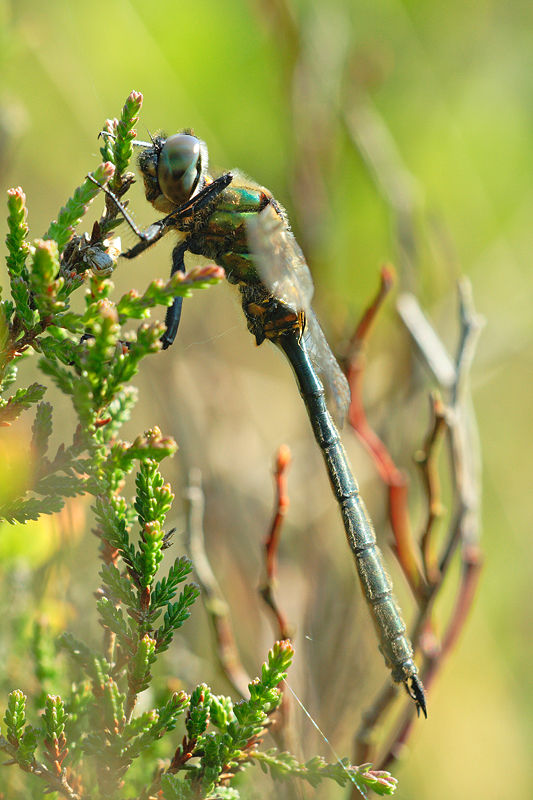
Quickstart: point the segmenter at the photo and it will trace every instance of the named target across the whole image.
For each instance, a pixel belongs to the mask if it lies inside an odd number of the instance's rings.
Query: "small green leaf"
[[[108,678],[104,685],[103,700],[103,708],[105,725],[110,732],[118,734],[125,724],[125,718],[124,711],[126,698],[125,694],[121,693],[116,683],[112,678]]]
[[[165,484],[154,460],[144,460],[140,465],[136,478],[137,493],[135,503],[140,525],[144,526],[149,523],[155,522],[163,526],[166,514],[170,510],[174,497],[169,485]],[[161,433],[157,427],[145,434],[144,441],[139,436],[133,446],[137,451],[149,449],[153,450],[162,440]]]
[[[39,316],[38,311],[34,308],[29,286],[26,280],[19,276],[12,279],[11,286],[11,291],[16,313],[22,325],[26,331],[33,329],[39,322]]]
[[[86,479],[74,476],[57,474],[49,474],[40,479],[35,485],[34,490],[44,495],[55,496],[59,495],[64,498],[69,497],[75,497],[86,492],[87,484]]]
[[[200,588],[195,584],[188,584],[183,591],[178,602],[174,603],[168,605],[164,617],[164,623],[156,632],[155,637],[158,643],[157,648],[158,652],[162,652],[169,648],[174,632],[180,628],[190,615],[189,607],[196,601],[200,594]]]
[[[100,573],[103,583],[108,587],[111,594],[117,599],[129,607],[135,607],[137,603],[137,595],[134,589],[130,578],[121,574],[118,568],[112,563],[103,566]]]
[[[104,657],[81,642],[77,640],[69,633],[63,633],[58,639],[58,645],[65,649],[77,664],[82,668],[93,683],[93,691],[99,696],[102,692],[111,668]]]
[[[211,721],[221,732],[225,732],[230,722],[234,717],[233,705],[231,698],[222,696],[211,696],[209,703],[210,707],[210,711]]]
[[[135,738],[125,751],[125,755],[132,759],[137,758],[140,753],[164,735],[168,731],[172,731],[176,726],[179,716],[183,714],[189,703],[189,696],[184,692],[174,694],[166,704],[158,711],[149,712],[149,717],[150,721],[140,735]],[[125,727],[124,735],[129,737],[130,733],[136,726],[137,720],[133,720],[130,724]],[[148,715],[142,715],[146,719]]]
[[[50,309],[56,310],[55,306],[50,302],[64,282],[62,280],[55,282],[60,268],[58,248],[56,241],[36,240],[32,248],[32,263],[30,275],[30,285],[35,301],[39,307],[43,307],[43,312],[50,313]],[[61,302],[56,306],[61,309],[65,304]]]
[[[110,421],[103,431],[104,439],[107,443],[113,439],[120,428],[130,417],[131,411],[137,402],[138,398],[138,391],[136,387],[131,386],[127,386],[118,393],[108,407],[107,411]]]

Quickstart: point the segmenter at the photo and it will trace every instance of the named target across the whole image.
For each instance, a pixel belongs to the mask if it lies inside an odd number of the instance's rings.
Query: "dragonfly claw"
[[[418,675],[417,674],[413,674],[406,679],[404,683],[407,691],[410,696],[415,702],[417,710],[417,715],[420,716],[420,711],[421,709],[425,717],[427,720],[427,713],[425,693],[423,685]]]

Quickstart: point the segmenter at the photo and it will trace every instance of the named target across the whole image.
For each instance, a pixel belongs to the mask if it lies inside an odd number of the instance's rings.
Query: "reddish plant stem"
[[[350,340],[350,346],[346,369],[348,381],[352,392],[352,398],[348,414],[349,423],[372,456],[380,475],[388,490],[389,516],[395,543],[394,548],[399,562],[413,592],[417,597],[424,582],[418,564],[417,551],[410,524],[407,500],[408,484],[406,475],[397,468],[386,446],[368,424],[363,401],[363,386],[365,362],[364,350],[372,325],[385,298],[392,287],[395,274],[390,266],[386,265],[381,269],[381,282],[377,294],[367,309]]]
[[[468,377],[477,339],[484,321],[474,312],[469,283],[463,282],[460,286],[460,304],[461,336],[456,362],[456,377],[452,387],[450,408],[441,410],[446,419],[451,459],[450,470],[454,485],[455,514],[448,531],[436,573],[439,579],[428,585],[426,597],[420,608],[414,631],[414,639],[420,641],[425,656],[421,676],[427,691],[455,645],[471,608],[479,580],[482,566],[482,556],[479,546],[479,505],[480,491],[477,460],[478,446],[474,417],[471,411],[468,387]],[[429,624],[429,620],[432,608],[450,565],[452,556],[461,545],[461,578],[457,597],[444,634],[439,644]],[[405,713],[380,764],[381,768],[387,767],[397,758],[398,748],[408,737],[413,722]],[[428,458],[433,460],[439,422],[436,417]],[[435,502],[436,483],[428,483],[429,507]]]
[[[291,637],[291,630],[283,614],[277,605],[274,598],[274,585],[277,568],[277,555],[282,527],[289,505],[286,483],[286,473],[290,464],[291,456],[289,448],[285,445],[281,445],[277,453],[274,475],[276,492],[274,513],[269,533],[265,541],[265,555],[266,577],[265,583],[260,590],[261,595],[275,616],[278,631],[276,638],[285,640]]]
[[[438,466],[438,454],[440,443],[448,425],[446,409],[439,395],[434,395],[431,400],[434,419],[433,428],[429,433],[423,448],[416,460],[419,464],[428,502],[428,513],[425,528],[421,538],[421,548],[425,574],[430,585],[438,583],[441,576],[436,549],[433,544],[432,536],[436,521],[443,515],[443,509],[440,497],[440,482]]]

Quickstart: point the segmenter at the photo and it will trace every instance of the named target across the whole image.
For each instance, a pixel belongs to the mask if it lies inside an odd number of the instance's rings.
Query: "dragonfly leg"
[[[105,186],[97,182],[92,175],[87,176],[102,189],[108,197],[112,199],[118,210],[130,227],[140,240],[135,246],[121,254],[124,258],[133,259],[157,242],[171,229],[180,229],[178,222],[185,217],[191,217],[214,201],[218,196],[233,180],[233,174],[227,172],[206,186],[194,197],[162,219],[155,222],[144,232],[137,226],[125,207],[114,193]]]
[[[179,325],[183,301],[183,297],[176,297],[167,311],[165,321],[166,329],[161,339],[163,350],[167,349],[174,341]],[[185,273],[184,255],[187,248],[186,243],[180,242],[174,249],[172,255],[172,261],[171,278],[177,271]]]
[[[218,196],[232,181],[233,177],[231,173],[226,173],[205,187],[194,197],[162,219],[157,221],[144,232],[135,225],[120,203],[119,207],[125,218],[141,241],[131,249],[121,254],[124,258],[133,259],[157,242],[171,229],[181,230],[179,223],[183,218],[190,218],[214,201]]]
[[[224,189],[232,182],[233,176],[230,171],[218,177],[211,183],[206,185],[199,193],[180,208],[181,214],[190,209],[194,213],[196,213],[208,205],[219,196]]]
[[[168,222],[170,215],[156,222],[143,232],[136,224],[124,205],[114,193],[106,186],[98,182],[91,173],[87,177],[100,187],[107,197],[111,199],[122,216],[134,233],[138,236],[141,241],[128,251],[121,253],[123,257],[130,259],[135,257],[160,239],[169,229],[170,222]]]
[[[136,257],[160,240],[171,228],[164,225],[166,218],[153,224],[145,231],[141,231],[137,228],[133,230],[140,239],[136,245],[127,251],[121,253],[121,256],[128,259],[132,259]]]
[[[421,709],[425,717],[427,720],[427,713],[425,693],[423,685],[418,675],[419,674],[414,674],[404,681],[404,684],[409,695],[416,703],[418,717],[420,714]]]

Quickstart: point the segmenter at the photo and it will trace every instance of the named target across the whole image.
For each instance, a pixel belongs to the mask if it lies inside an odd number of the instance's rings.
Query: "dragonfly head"
[[[168,214],[188,201],[195,193],[203,188],[208,165],[208,152],[205,143],[190,132],[186,131],[166,138],[162,134],[153,138],[153,143],[141,152],[138,163],[144,179],[146,197],[158,211]]]

